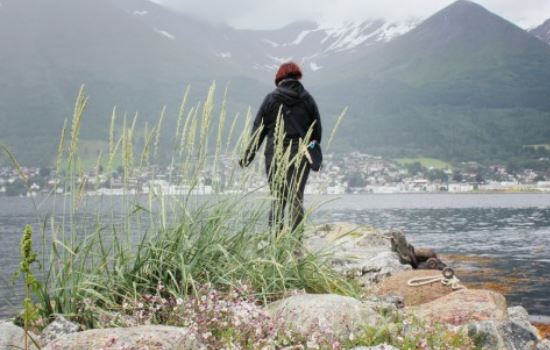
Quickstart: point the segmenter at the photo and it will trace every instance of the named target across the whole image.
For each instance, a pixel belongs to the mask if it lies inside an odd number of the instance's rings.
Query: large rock
[[[482,321],[480,322],[472,323],[467,326],[468,334],[474,342],[477,347],[483,350],[536,350],[540,340],[537,336],[525,328],[511,321],[504,321],[500,322],[494,321]]]
[[[310,232],[306,233],[305,243],[308,248],[315,251],[322,251],[335,252],[360,250],[364,254],[370,258],[383,251],[391,251],[390,237],[378,231],[371,227],[341,223],[336,224],[328,224],[316,227]]]
[[[516,306],[508,308],[508,312],[510,321],[518,327],[522,329],[527,333],[531,334],[538,339],[542,339],[539,330],[530,323],[529,319],[529,315],[527,311],[524,307],[520,306]]]
[[[374,326],[382,319],[371,305],[350,297],[326,294],[324,295],[304,294],[289,297],[268,305],[267,309],[270,315],[276,319],[284,321],[287,327],[303,334],[307,334],[318,327],[329,330],[337,337],[343,336],[347,336],[351,333],[358,331],[365,326]]]
[[[408,308],[413,313],[418,317],[430,320],[436,323],[443,323],[451,325],[463,325],[474,322],[485,321],[508,321],[508,313],[505,298],[500,294],[491,291],[483,290],[464,289],[452,293],[428,303]]]
[[[406,306],[413,306],[430,302],[454,292],[452,288],[444,285],[439,281],[416,287],[412,287],[408,285],[408,281],[414,278],[435,277],[442,276],[441,271],[437,270],[412,270],[408,271],[403,271],[396,273],[392,276],[385,279],[375,286],[372,291],[374,295],[381,296],[389,296],[393,295],[402,297]]]
[[[331,266],[344,275],[357,277],[364,287],[369,288],[383,279],[397,272],[412,269],[411,265],[405,265],[400,262],[399,257],[392,249],[389,236],[370,227],[345,224],[336,224],[332,225],[324,225],[306,235],[305,245],[311,250],[331,253],[332,257]]]
[[[60,337],[64,335],[78,332],[80,330],[80,326],[77,324],[69,321],[62,316],[58,314],[55,318],[42,332],[40,339],[43,344],[47,344]]]
[[[403,271],[411,270],[413,268],[409,265],[404,265],[400,263],[399,258],[396,253],[389,251],[382,252],[371,258],[361,263],[362,265],[361,273],[362,279],[366,279],[368,282],[375,283],[379,283],[384,279]]]
[[[124,349],[177,350],[197,349],[201,347],[199,343],[195,340],[194,334],[184,328],[164,326],[140,326],[131,328],[112,328],[92,330],[65,335],[48,344],[43,350],[103,349],[104,350]]]
[[[25,333],[23,329],[15,325],[11,322],[0,321],[0,350],[24,349],[25,339]],[[36,349],[36,348],[29,338],[30,349]]]

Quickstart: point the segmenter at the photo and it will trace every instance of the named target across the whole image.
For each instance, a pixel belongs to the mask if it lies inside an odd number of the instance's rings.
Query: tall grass
[[[205,174],[210,173],[215,189],[221,189],[221,172],[233,187],[248,190],[253,180],[265,179],[260,163],[246,170],[237,167],[237,162],[247,146],[258,141],[258,134],[250,136],[251,115],[250,108],[246,113],[244,130],[236,136],[238,114],[231,123],[229,132],[225,132],[227,121],[227,88],[218,117],[214,119],[215,103],[215,84],[211,84],[205,100],[188,107],[189,87],[185,92],[176,117],[176,130],[166,139],[164,128],[169,117],[166,106],[162,108],[156,125],[151,128],[146,125],[143,132],[137,132],[138,115],[130,120],[123,115],[121,126],[117,126],[118,110],[114,109],[108,129],[108,154],[99,156],[95,166],[97,176],[100,165],[104,163],[110,181],[114,164],[123,164],[122,197],[87,198],[84,192],[86,182],[78,151],[81,127],[88,101],[83,88],[79,91],[71,124],[63,126],[54,168],[64,194],[51,193],[54,208],[61,207],[62,215],[52,217],[42,229],[49,245],[41,273],[43,279],[37,297],[40,315],[46,318],[57,313],[67,315],[90,327],[97,326],[97,314],[82,313],[83,306],[91,303],[97,308],[110,312],[120,310],[125,301],[138,299],[141,294],[154,293],[160,283],[165,293],[183,298],[195,292],[198,285],[210,283],[221,290],[244,284],[252,286],[260,301],[269,302],[296,288],[318,293],[356,294],[356,286],[327,267],[326,256],[305,250],[299,236],[287,227],[277,233],[266,225],[266,208],[280,203],[271,196],[243,191],[239,194],[200,197],[195,194]],[[146,174],[149,180],[157,180],[161,159],[169,159],[171,181],[180,184],[186,193],[175,196],[164,193],[164,188],[151,181],[146,198],[133,194],[131,183],[138,174]],[[279,116],[277,125],[276,162],[274,188],[288,186],[286,175],[289,168],[299,163],[303,153],[292,155],[284,143],[283,117]],[[83,214],[91,212],[87,205],[93,201],[103,203],[92,219],[83,220]],[[143,135],[139,150],[136,135]],[[294,187],[302,174],[298,173],[292,183]],[[310,135],[300,142],[305,146]],[[165,150],[172,153],[166,158]]]

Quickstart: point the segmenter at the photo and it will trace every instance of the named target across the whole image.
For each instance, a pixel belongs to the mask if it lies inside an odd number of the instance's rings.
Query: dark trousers
[[[278,171],[278,164],[273,164],[274,158],[273,153],[266,153],[266,175],[267,175],[271,193],[274,198],[271,205],[268,221],[270,227],[276,227],[280,232],[284,227],[284,215],[285,209],[289,204],[290,208],[290,222],[293,232],[299,227],[304,218],[304,193],[310,170],[310,166],[305,158],[295,162],[286,168],[286,176],[280,176],[277,180],[275,175]],[[297,150],[293,148],[291,151],[291,159],[296,154]]]

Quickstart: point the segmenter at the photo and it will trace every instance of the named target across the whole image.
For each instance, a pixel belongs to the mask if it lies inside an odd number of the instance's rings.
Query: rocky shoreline
[[[389,329],[389,333],[413,334],[423,327],[440,327],[442,334],[447,331],[462,334],[480,349],[511,350],[550,350],[550,340],[543,338],[549,334],[541,332],[530,323],[527,311],[522,306],[508,307],[504,295],[488,290],[463,288],[459,285],[445,285],[439,280],[412,287],[409,282],[415,279],[441,276],[441,271],[412,268],[417,262],[405,261],[402,246],[392,245],[392,233],[379,231],[373,228],[346,224],[321,225],[307,233],[304,241],[307,248],[312,251],[329,254],[332,267],[338,272],[355,280],[360,284],[363,292],[360,298],[326,294],[307,294],[299,291],[267,305],[258,312],[265,312],[266,316],[286,320],[292,332],[307,334],[320,327],[326,329],[334,339],[352,339],[362,329],[387,329],[388,319],[401,320],[399,331]],[[124,328],[111,328],[81,331],[80,326],[59,316],[41,332],[34,337],[45,350],[64,349],[195,349],[206,348],[201,342],[201,336],[186,328],[156,325],[140,325]],[[23,348],[24,330],[10,322],[1,322],[0,327],[0,350]],[[355,349],[396,349],[388,344],[374,347],[358,347]],[[449,345],[448,349],[461,348]]]

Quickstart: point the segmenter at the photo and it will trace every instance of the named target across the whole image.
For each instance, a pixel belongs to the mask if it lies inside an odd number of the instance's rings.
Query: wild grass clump
[[[139,299],[143,296],[153,294],[162,286],[162,296],[177,299],[196,295],[197,287],[207,283],[222,291],[228,291],[243,283],[251,287],[258,299],[264,304],[279,298],[293,290],[303,290],[314,293],[336,293],[350,295],[356,295],[355,285],[330,269],[324,260],[324,256],[309,252],[299,257],[295,253],[303,250],[302,243],[289,233],[275,239],[269,231],[259,232],[253,217],[242,216],[242,206],[224,207],[222,211],[216,206],[197,209],[193,214],[193,220],[183,220],[177,227],[165,229],[141,241],[133,254],[120,252],[119,242],[115,243],[113,248],[114,261],[108,260],[105,251],[95,267],[83,268],[79,271],[78,288],[72,289],[73,303],[66,304],[69,310],[51,310],[57,312],[74,313],[74,319],[90,327],[97,327],[100,313],[85,313],[74,308],[94,300],[95,305],[106,311],[118,311],[126,301]],[[94,247],[86,247],[80,251],[87,255]],[[62,299],[58,299],[53,305],[63,305]],[[241,218],[245,223],[239,223],[235,218]],[[66,297],[64,291],[56,295]]]
[[[237,117],[232,121],[229,133],[224,132],[227,116],[225,97],[215,117],[215,84],[211,85],[204,103],[198,102],[189,109],[189,88],[185,93],[177,113],[175,133],[169,130],[170,138],[162,127],[170,126],[168,108],[163,107],[153,129],[146,122],[143,134],[137,130],[138,116],[128,119],[126,115],[120,116],[115,107],[108,130],[108,148],[93,162],[79,158],[79,141],[88,101],[83,88],[79,91],[71,124],[64,124],[55,162],[57,184],[50,194],[54,215],[41,217],[42,250],[40,275],[41,283],[35,292],[39,316],[46,321],[55,314],[62,314],[89,328],[102,326],[101,318],[112,313],[122,312],[128,303],[156,293],[159,286],[163,286],[159,296],[173,300],[186,300],[199,294],[199,286],[207,284],[221,292],[228,292],[242,284],[248,285],[258,302],[265,304],[297,289],[315,293],[358,294],[355,284],[331,270],[325,262],[326,256],[305,250],[299,233],[287,227],[274,229],[266,225],[266,207],[277,205],[264,186],[262,194],[250,192],[251,184],[266,181],[260,163],[250,169],[239,169],[237,164],[245,148],[257,141],[257,135],[250,136],[250,108],[245,119],[245,128],[239,137],[234,135],[238,128]],[[100,176],[110,189],[115,187],[114,169],[118,165],[123,175],[119,182],[121,196],[87,196],[87,191],[98,189]],[[279,141],[277,148],[280,173],[274,175],[280,183],[285,182],[285,171],[301,154],[293,158]],[[201,197],[196,194],[208,174],[215,192],[229,187],[235,195],[219,194],[213,197]],[[281,117],[277,137],[284,138]],[[173,187],[160,184],[159,179],[168,179]],[[93,169],[86,169],[83,164],[93,164]],[[135,187],[138,178],[144,187]],[[95,178],[95,186],[88,185]]]

